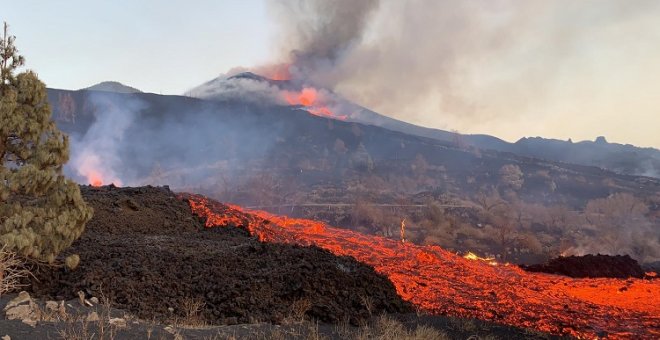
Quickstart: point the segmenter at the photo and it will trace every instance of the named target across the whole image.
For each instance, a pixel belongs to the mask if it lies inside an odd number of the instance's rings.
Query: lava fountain
[[[327,102],[326,96],[321,94],[316,88],[310,87],[305,87],[298,91],[282,91],[285,101],[290,105],[297,105],[304,106],[307,111],[314,115],[342,120],[347,120],[347,115],[338,115],[332,110]]]
[[[490,259],[482,259],[474,255],[475,259],[464,258],[436,246],[421,246],[377,236],[364,235],[353,231],[327,226],[321,222],[283,217],[260,211],[245,212],[239,207],[225,205],[198,195],[185,194],[194,213],[205,218],[207,227],[235,226],[244,228],[264,242],[275,242],[320,247],[339,255],[350,256],[373,267],[392,281],[401,296],[428,313],[486,320],[555,334],[589,338],[605,335],[612,339],[660,339],[660,279],[576,279],[548,274],[527,272],[514,265],[492,265]]]

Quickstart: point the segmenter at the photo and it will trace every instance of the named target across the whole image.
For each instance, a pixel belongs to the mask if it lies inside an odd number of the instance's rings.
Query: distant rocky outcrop
[[[107,92],[124,93],[142,93],[142,91],[115,81],[104,81],[86,88],[83,90],[103,91]]]
[[[583,256],[577,256],[559,257],[552,259],[546,263],[527,266],[523,266],[523,269],[533,272],[543,272],[562,275],[577,278],[583,278],[587,277],[592,278],[602,277],[611,278],[642,278],[646,275],[644,271],[637,261],[626,255],[596,255],[588,254]]]

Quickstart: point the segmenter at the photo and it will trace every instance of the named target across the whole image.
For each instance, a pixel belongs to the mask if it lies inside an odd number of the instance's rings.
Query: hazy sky
[[[273,27],[262,0],[166,0],[119,0],[105,1],[61,0],[0,0],[0,19],[9,23],[12,34],[17,37],[17,46],[27,60],[27,67],[35,70],[49,88],[78,89],[106,80],[115,80],[147,92],[170,94],[179,94],[236,66],[264,63],[272,55],[269,51]]]
[[[418,124],[469,133],[488,133],[513,142],[523,136],[581,140],[603,135],[612,141],[660,148],[660,0],[483,0],[461,1],[419,0],[370,0],[378,3],[366,26],[330,73],[335,90],[358,103],[393,117]],[[159,1],[0,0],[0,19],[8,22],[29,68],[36,70],[50,88],[80,89],[105,80],[115,80],[147,92],[179,94],[234,67],[279,62],[292,44],[282,37],[287,21],[300,22],[273,14],[283,0]]]

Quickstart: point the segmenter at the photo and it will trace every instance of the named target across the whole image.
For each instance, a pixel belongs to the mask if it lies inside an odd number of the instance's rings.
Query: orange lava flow
[[[606,335],[611,339],[660,339],[660,279],[577,279],[541,273],[526,272],[513,265],[492,265],[487,261],[464,258],[436,246],[421,246],[377,236],[366,235],[348,230],[328,226],[321,222],[283,217],[260,211],[244,211],[238,207],[225,205],[198,195],[186,195],[194,213],[206,218],[207,227],[235,226],[245,228],[262,241],[317,246],[338,255],[347,255],[371,266],[391,280],[402,297],[428,313],[486,320],[562,335],[589,338]]]
[[[337,115],[326,105],[321,100],[318,92],[315,88],[309,87],[305,87],[300,92],[284,91],[284,98],[289,105],[299,105],[304,106],[306,110],[312,114],[323,117],[327,117],[342,120],[347,120],[347,115]]]

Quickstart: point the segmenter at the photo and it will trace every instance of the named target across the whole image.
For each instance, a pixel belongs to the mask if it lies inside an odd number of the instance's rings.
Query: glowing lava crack
[[[262,241],[318,246],[339,255],[347,255],[372,266],[391,280],[401,296],[429,313],[481,319],[558,334],[590,338],[607,335],[611,338],[660,338],[660,280],[640,279],[575,279],[547,274],[526,272],[513,265],[492,265],[487,261],[471,260],[454,254],[436,246],[421,246],[376,236],[370,236],[348,230],[330,227],[320,222],[282,217],[259,211],[244,211],[240,208],[217,203],[202,196],[186,194],[193,212],[205,218],[207,227],[236,226],[246,228]]]

